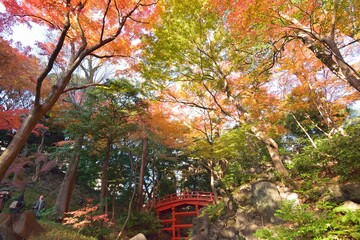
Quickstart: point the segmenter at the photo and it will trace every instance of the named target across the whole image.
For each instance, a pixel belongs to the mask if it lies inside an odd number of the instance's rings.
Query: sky
[[[45,36],[46,32],[38,26],[34,25],[33,25],[31,29],[25,26],[18,25],[13,28],[13,32],[14,31],[13,35],[9,36],[8,37],[12,39],[16,42],[20,42],[25,46],[29,46],[33,47],[37,41],[41,40],[40,41],[45,39]]]
[[[34,47],[36,42],[37,41],[41,40],[40,41],[45,39],[46,33],[47,32],[40,27],[34,24],[33,24],[31,29],[23,25],[20,25],[13,27],[13,34],[11,35],[7,35],[1,34],[6,40],[10,40],[11,39],[15,42],[21,42],[23,46],[27,46]],[[0,3],[0,12],[5,12],[5,8],[1,2]]]

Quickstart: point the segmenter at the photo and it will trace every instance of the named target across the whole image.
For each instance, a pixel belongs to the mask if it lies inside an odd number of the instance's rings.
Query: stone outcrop
[[[360,184],[345,184],[343,185],[338,184],[325,188],[324,187],[320,193],[319,201],[327,201],[331,202],[340,203],[347,201],[351,201],[356,203],[360,203]]]
[[[279,209],[281,201],[280,193],[279,193],[278,189],[275,184],[268,182],[259,182],[252,184],[251,189],[252,187],[252,204],[260,215],[265,221],[274,223],[275,222],[274,215],[276,210]]]
[[[314,202],[321,201],[333,202],[340,205],[333,210],[338,212],[355,211],[360,209],[360,184],[343,184],[345,185],[335,184],[330,186],[314,188],[313,195],[313,199],[307,198],[301,201],[298,194],[290,191],[288,188],[277,186],[270,182],[261,181],[251,184],[247,184],[243,185],[229,196],[223,198],[226,206],[225,216],[221,216],[211,222],[206,214],[200,214],[198,218],[193,218],[193,235],[192,240],[248,240],[253,240],[258,239],[253,235],[258,229],[264,226],[282,224],[285,222],[274,215],[276,211],[280,206],[281,202],[285,200],[292,201],[296,204],[301,204],[306,201]]]
[[[275,224],[282,223],[282,220],[274,216],[275,211],[279,208],[282,200],[292,200],[299,203],[299,200],[297,194],[289,192],[286,192],[290,190],[284,188],[280,189],[273,183],[262,181],[241,186],[240,189],[229,197],[224,197],[227,212],[225,216],[220,217],[212,223],[206,214],[200,214],[200,217],[193,219],[193,235],[192,240],[239,240],[237,239],[251,240],[258,239],[252,235],[261,227],[267,224]]]
[[[36,221],[35,215],[32,210],[28,210],[20,214],[12,214],[4,213],[0,214],[0,238],[8,240],[28,239],[32,235],[36,236],[46,230]]]

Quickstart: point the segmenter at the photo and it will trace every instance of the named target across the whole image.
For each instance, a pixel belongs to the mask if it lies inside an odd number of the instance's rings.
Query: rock
[[[259,226],[258,226],[255,224],[247,224],[249,225],[245,226],[244,230],[242,232],[244,236],[248,236],[253,234],[255,233],[258,228],[259,230]]]
[[[11,240],[15,240],[19,239],[19,235],[18,237],[14,232],[12,228],[12,222],[11,215],[2,213],[1,215],[0,213],[0,235],[2,239]]]
[[[239,212],[237,212],[236,215],[236,219],[235,228],[239,230],[243,229],[249,222],[245,213]]]
[[[337,207],[333,210],[336,212],[342,212],[353,211],[351,212],[355,211],[360,210],[360,204],[355,203],[351,201],[347,201],[345,202],[340,206]]]
[[[269,182],[257,182],[252,185],[252,200],[253,204],[261,215],[268,221],[274,216],[275,210],[279,209],[281,201],[281,198],[277,188],[276,185]]]
[[[31,234],[32,235],[38,235],[43,232],[45,232],[45,230],[37,221],[34,212],[31,210],[27,210],[21,214],[19,219],[18,220],[14,222],[13,227],[14,232],[18,235],[25,239],[29,238]]]
[[[0,214],[0,234],[3,239],[10,240],[27,239],[31,236],[36,236],[45,231],[46,231],[36,220],[35,215],[32,210],[28,210],[20,214]]]
[[[205,213],[205,215],[200,217],[194,218],[193,218],[192,222],[193,226],[192,231],[193,229],[193,234],[194,236],[199,235],[206,239],[207,239],[209,232],[209,225],[210,221],[207,215]]]
[[[129,240],[147,240],[145,236],[141,233],[138,234]]]
[[[297,205],[301,203],[300,202],[299,197],[297,193],[290,192],[286,192],[284,193],[280,193],[280,197],[283,199],[281,200],[292,201]]]
[[[208,240],[204,238],[200,235],[196,235],[192,237],[188,240]]]
[[[340,186],[341,191],[343,194],[346,200],[349,200],[353,202],[358,203],[360,204],[360,184],[347,184]]]
[[[327,202],[325,201],[339,203],[350,200],[356,203],[360,203],[360,184],[347,184],[343,185],[334,185],[326,188],[324,192],[321,194],[320,201]]]
[[[250,204],[251,204],[251,197],[252,193],[251,190],[251,186],[250,184],[246,184],[242,186],[241,186],[238,192],[234,193],[233,197],[232,197],[234,202],[235,201],[237,204],[238,205],[244,206]]]
[[[218,235],[218,237],[225,239],[233,239],[236,235],[237,234],[236,229],[232,227],[229,227],[225,229],[221,229],[217,235]]]

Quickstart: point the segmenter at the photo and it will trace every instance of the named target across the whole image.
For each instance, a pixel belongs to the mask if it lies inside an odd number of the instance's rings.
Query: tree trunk
[[[139,212],[142,208],[143,200],[143,187],[145,174],[145,170],[147,163],[147,157],[148,139],[146,138],[143,139],[142,153],[141,164],[139,176],[139,180],[137,194],[137,209]]]
[[[35,163],[35,174],[32,179],[33,182],[39,181],[40,172],[41,168],[41,161],[38,161],[36,158]],[[41,142],[37,150],[38,156],[40,156],[43,150],[44,146],[45,135],[46,131],[45,131],[41,133],[43,134],[42,135]]]
[[[20,128],[17,132],[12,140],[0,157],[0,182],[4,178],[6,173],[8,169],[12,163],[24,146],[33,129],[44,114],[44,110],[40,107],[34,107]]]
[[[250,127],[254,135],[264,143],[268,151],[274,166],[276,170],[284,180],[288,183],[293,187],[296,188],[296,184],[294,182],[290,177],[290,175],[288,171],[285,167],[281,160],[281,155],[280,155],[277,143],[271,138],[265,134],[265,133],[254,126]]]
[[[129,183],[133,182],[134,186],[133,188],[133,192],[128,206],[127,216],[123,225],[117,237],[117,240],[120,240],[122,235],[123,235],[125,228],[130,218],[132,207],[133,202],[136,194],[136,179],[134,174],[134,179],[129,179]],[[136,173],[136,168],[133,164],[132,155],[130,151],[129,155],[131,171],[132,172]]]
[[[111,220],[109,221],[114,222],[115,220],[115,211],[116,197],[114,192],[112,195],[111,193],[111,198],[112,202],[111,200],[112,205],[111,216]]]
[[[87,54],[82,54],[75,60],[71,62],[66,70],[52,88],[51,92],[44,101],[44,103],[40,105],[41,89],[42,83],[52,69],[55,61],[62,47],[70,27],[70,23],[69,19],[65,19],[65,23],[62,30],[54,51],[53,51],[45,68],[36,80],[37,84],[36,89],[35,102],[29,113],[29,116],[25,120],[4,152],[0,155],[0,182],[5,176],[6,172],[25,144],[32,131],[44,114],[50,110],[57,101],[70,81],[72,74],[85,56]]]
[[[210,167],[209,166],[210,176],[210,186],[214,195],[214,203],[217,204],[218,202],[218,196],[217,192],[215,188],[214,170]]]
[[[102,170],[101,179],[101,184],[100,201],[100,205],[102,206],[101,210],[102,208],[103,213],[107,214],[107,204],[108,184],[108,169],[110,158],[111,151],[112,145],[112,141],[109,139],[108,139],[105,156],[104,159]]]
[[[336,14],[336,6],[334,6],[334,15],[331,23],[333,27],[327,36],[317,34],[312,28],[312,26],[307,26],[302,24],[297,20],[285,14],[280,14],[285,20],[289,21],[294,24],[293,28],[298,30],[296,32],[298,38],[302,41],[307,48],[313,52],[317,59],[319,59],[324,65],[328,67],[331,72],[341,79],[347,82],[358,91],[360,92],[360,76],[359,72],[354,69],[349,63],[345,61],[336,42],[336,38],[335,29],[337,19]]]
[[[58,214],[62,215],[66,212],[68,211],[71,197],[75,183],[78,165],[80,161],[80,152],[83,144],[84,138],[84,134],[77,136],[74,147],[74,158],[72,162],[70,164],[67,170],[56,199],[55,205],[57,213]]]
[[[72,55],[64,71],[53,86],[50,94],[45,98],[41,98],[44,94],[42,91],[43,82],[52,70],[58,58],[64,47],[65,41],[68,36],[68,32],[71,27],[72,21],[70,18],[70,9],[64,12],[63,26],[59,26],[61,31],[58,39],[45,67],[36,80],[36,92],[34,100],[34,104],[28,116],[19,129],[7,148],[0,157],[0,182],[5,176],[6,172],[25,144],[33,129],[44,114],[50,110],[57,101],[62,93],[63,93],[71,78],[73,73],[77,68],[85,57],[90,55],[103,47],[121,37],[124,27],[128,20],[131,19],[131,15],[144,5],[137,1],[133,6],[129,8],[127,14],[124,14],[119,22],[117,29],[113,33],[108,32],[104,35],[101,34],[99,41],[93,44],[89,45],[84,35],[82,41],[78,46],[78,49],[73,49]],[[107,7],[110,7],[112,1],[108,1]],[[107,29],[107,26],[104,21],[103,29]],[[103,16],[105,20],[107,11],[106,10]]]

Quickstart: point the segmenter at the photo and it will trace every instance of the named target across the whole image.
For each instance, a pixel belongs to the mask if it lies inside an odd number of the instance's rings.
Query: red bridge
[[[157,199],[154,203],[154,208],[156,211],[159,218],[163,225],[163,234],[169,235],[169,239],[175,240],[186,239],[188,235],[189,231],[192,226],[191,222],[193,218],[198,216],[199,209],[205,206],[214,202],[214,197],[213,193],[207,192],[200,192],[192,191],[190,192],[184,192],[170,195]]]

